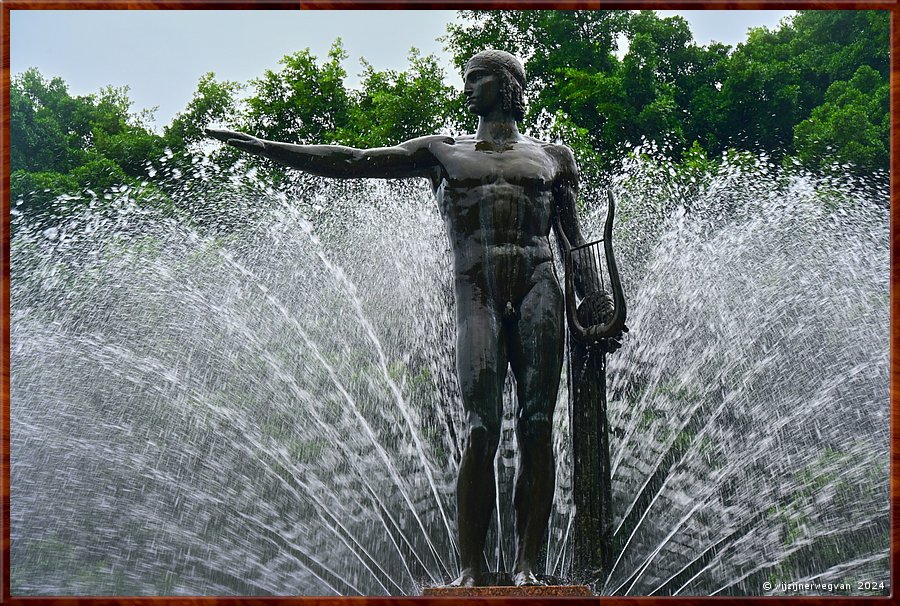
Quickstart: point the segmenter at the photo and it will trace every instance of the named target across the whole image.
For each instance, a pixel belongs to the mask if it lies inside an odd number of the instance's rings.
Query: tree
[[[686,21],[679,17],[661,18],[650,10],[636,14],[626,11],[589,11],[461,11],[465,24],[448,26],[447,42],[460,69],[470,55],[487,47],[505,48],[527,61],[529,113],[526,120],[543,132],[549,128],[548,120],[567,119],[570,128],[584,130],[590,149],[574,148],[580,160],[595,154],[608,166],[621,156],[625,145],[646,138],[669,141],[682,148],[690,116],[687,111],[688,96],[680,94],[682,85],[689,79],[695,88],[707,87],[707,96],[711,95],[713,76],[698,75],[698,69],[712,69],[713,60],[722,58],[720,48],[709,54],[698,52]],[[629,45],[621,60],[617,59],[618,43],[624,35]]]
[[[850,145],[850,149],[825,155],[851,155],[857,167],[887,169],[887,156],[880,150],[888,148],[887,129],[878,125],[887,124],[888,104],[873,99],[869,104],[858,94],[848,94],[844,84],[832,91],[830,87],[840,82],[849,82],[862,66],[866,66],[887,82],[889,66],[889,23],[887,11],[799,11],[774,32],[764,28],[751,30],[746,42],[738,46],[730,58],[722,89],[720,141],[728,147],[761,148],[776,157],[797,153],[803,148],[801,158],[820,167],[826,146]],[[876,137],[877,141],[863,142],[865,137]],[[880,88],[876,86],[869,91],[875,95]]]
[[[761,150],[776,158],[795,155],[814,169],[847,163],[857,171],[887,170],[889,155],[889,20],[887,11],[800,11],[774,29],[756,28],[734,49],[722,44],[697,45],[684,18],[662,18],[653,11],[520,11],[460,11],[461,21],[450,25],[444,40],[459,71],[474,53],[489,47],[506,49],[526,60],[528,114],[524,122],[533,135],[552,139],[563,137],[587,169],[601,175],[623,157],[627,146],[646,138],[668,143],[675,160],[690,149],[714,157],[730,149]],[[216,121],[273,140],[347,144],[362,147],[391,145],[416,136],[445,129],[470,132],[476,124],[457,89],[444,84],[444,74],[435,58],[411,50],[406,71],[378,71],[365,62],[360,91],[346,89],[345,53],[339,38],[321,62],[306,49],[284,57],[277,68],[248,83],[252,94],[243,102],[237,97],[244,86],[205,74],[191,100],[159,137],[150,127],[151,112],[135,112],[126,88],[108,87],[90,96],[71,96],[62,78],[46,79],[34,68],[12,77],[10,92],[12,199],[49,200],[62,193],[147,179],[148,163],[157,169],[166,148],[174,157],[167,165],[184,168],[205,145],[204,127]],[[235,149],[216,150],[209,158],[222,169],[232,166],[241,156]]]
[[[112,161],[127,175],[136,179],[145,177],[148,162],[158,159],[163,154],[164,142],[160,136],[152,132],[149,123],[152,118],[152,111],[136,113],[132,111],[132,102],[128,96],[128,86],[120,88],[105,87],[95,99],[95,114],[91,121],[93,152]]]
[[[36,69],[32,68],[12,78],[10,93],[11,117],[11,171],[26,170],[30,172],[40,172],[47,171],[64,173],[77,163],[80,153],[91,140],[92,133],[90,117],[92,103],[89,98],[73,98],[69,95],[64,81],[58,77],[47,82]]]
[[[255,94],[246,100],[249,108],[247,129],[266,139],[302,143],[334,143],[337,131],[348,124],[350,97],[344,86],[345,71],[342,65],[347,56],[339,38],[332,46],[328,54],[328,60],[320,65],[308,49],[284,57],[279,63],[284,67],[279,71],[266,70],[262,78],[251,81],[256,90]]]
[[[415,48],[409,54],[409,69],[403,72],[389,71],[377,71],[365,61],[361,90],[351,94],[347,125],[337,130],[335,140],[358,147],[374,147],[391,145],[429,133],[437,132],[456,119],[463,104],[456,102],[459,94],[455,89],[444,84],[444,73],[433,54],[423,58]]]
[[[773,31],[762,27],[750,30],[746,42],[739,44],[728,62],[726,78],[722,85],[720,106],[722,114],[720,139],[725,146],[741,149],[763,149],[777,156],[790,150],[794,125],[801,117],[799,74],[791,46],[795,32],[788,26]]]
[[[811,10],[797,12],[787,27],[792,30],[791,51],[803,72],[804,88],[804,99],[810,103],[806,106],[809,110],[820,103],[830,83],[840,80],[849,80],[861,65],[867,65],[875,70],[887,81],[889,74],[890,25],[888,11],[832,11]]]
[[[868,173],[875,169],[883,169],[889,163],[889,83],[873,68],[863,64],[850,80],[834,82],[825,93],[825,102],[814,110],[809,118],[799,123],[794,129],[795,142],[799,159],[809,166],[826,167],[837,165],[847,167],[856,172]]]
[[[688,68],[686,73],[682,74],[675,91],[677,104],[686,112],[683,128],[685,142],[697,142],[707,152],[718,153],[724,150],[722,139],[723,123],[722,100],[721,89],[727,77],[728,60],[731,50],[730,46],[714,42],[707,47],[693,46],[689,49]]]
[[[97,189],[134,182],[146,177],[146,165],[149,160],[160,156],[164,147],[161,138],[149,130],[148,124],[153,112],[134,113],[127,88],[107,87],[95,95],[72,97],[62,78],[45,79],[37,70],[32,68],[13,78],[10,91],[11,111],[11,198],[29,200],[24,210],[42,210],[50,200],[61,194],[77,194],[81,189],[89,187]]]
[[[214,73],[210,72],[203,75],[191,100],[183,112],[176,115],[172,122],[164,131],[164,140],[173,151],[184,152],[207,140],[203,129],[208,125],[220,122],[230,124],[236,123],[238,110],[236,96],[244,86],[234,81],[216,81]]]

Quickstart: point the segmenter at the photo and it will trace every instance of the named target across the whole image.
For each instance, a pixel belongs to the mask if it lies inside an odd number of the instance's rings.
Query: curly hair
[[[465,67],[465,71],[477,66],[485,69],[499,76],[501,85],[500,90],[501,101],[503,109],[511,114],[518,121],[523,121],[525,114],[524,92],[525,82],[525,72],[522,63],[513,55],[504,51],[489,49],[478,53],[469,59]]]

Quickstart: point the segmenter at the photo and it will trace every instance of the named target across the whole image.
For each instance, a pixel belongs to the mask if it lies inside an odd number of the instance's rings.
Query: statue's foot
[[[464,569],[456,579],[443,586],[448,588],[457,587],[474,587],[478,585],[477,574],[468,569]]]
[[[538,579],[531,570],[524,570],[516,573],[513,578],[513,582],[515,586],[523,587],[524,586],[545,586],[546,584]]]

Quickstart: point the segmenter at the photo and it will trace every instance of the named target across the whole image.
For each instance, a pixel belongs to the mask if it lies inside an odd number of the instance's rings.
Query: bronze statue
[[[464,88],[468,109],[479,117],[475,134],[459,136],[432,135],[411,140],[390,148],[360,149],[328,145],[298,145],[263,140],[234,131],[207,129],[208,135],[246,151],[319,176],[338,178],[428,178],[448,231],[453,254],[457,316],[457,371],[468,427],[457,485],[457,498],[461,575],[451,584],[471,587],[480,583],[482,555],[495,499],[494,460],[500,437],[502,391],[508,367],[514,372],[517,388],[517,437],[520,448],[514,496],[516,519],[516,554],[512,576],[516,585],[541,585],[534,570],[549,518],[555,486],[555,465],[550,433],[561,373],[565,332],[563,294],[555,272],[548,236],[552,227],[574,247],[584,243],[576,215],[578,172],[572,151],[566,146],[544,142],[521,134],[516,123],[524,118],[525,71],[517,58],[503,51],[489,50],[473,55],[465,69]],[[583,268],[574,285],[588,308],[607,310],[609,303],[602,292],[586,292],[592,268]],[[621,328],[603,333],[610,351],[618,347]]]

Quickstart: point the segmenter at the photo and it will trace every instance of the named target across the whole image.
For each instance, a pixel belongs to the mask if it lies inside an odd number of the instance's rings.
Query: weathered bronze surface
[[[317,175],[335,178],[428,178],[449,234],[454,263],[457,321],[457,373],[468,425],[457,485],[458,524],[461,574],[451,585],[472,587],[480,583],[483,549],[495,499],[494,457],[499,444],[503,385],[509,368],[517,382],[517,439],[520,448],[514,493],[516,550],[512,579],[517,586],[542,585],[533,571],[548,524],[554,491],[555,465],[551,437],[551,426],[561,373],[565,332],[563,292],[555,275],[548,235],[552,229],[574,247],[584,243],[576,215],[578,172],[572,152],[567,146],[540,141],[520,133],[516,121],[523,119],[524,68],[514,56],[501,51],[485,51],[470,58],[463,77],[468,109],[479,117],[475,134],[458,136],[430,135],[385,148],[357,149],[341,146],[305,145],[268,141],[234,131],[207,129],[209,135],[245,151]],[[588,291],[594,267],[575,267],[575,287],[586,309],[604,310],[604,293]],[[602,335],[607,350],[618,348],[620,332],[611,330]]]

